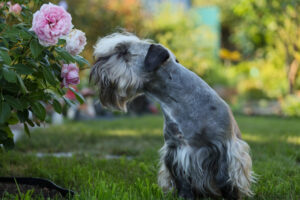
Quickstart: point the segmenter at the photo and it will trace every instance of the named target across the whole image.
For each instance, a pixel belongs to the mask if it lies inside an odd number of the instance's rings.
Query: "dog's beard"
[[[140,39],[134,35],[125,32],[123,33],[115,33],[100,39],[96,44],[94,54],[96,61],[95,65],[94,65],[90,75],[90,81],[93,80],[95,84],[97,84],[99,88],[99,95],[101,103],[105,106],[110,108],[114,108],[119,110],[126,111],[126,103],[137,95],[141,94],[142,88],[146,78],[143,76],[146,76],[140,65],[142,65],[136,53],[140,53],[144,51],[147,53],[143,45],[148,44],[148,41]],[[139,48],[138,46],[131,46],[140,43],[143,48]]]
[[[99,89],[99,97],[102,104],[106,107],[120,110],[125,111],[127,110],[126,105],[127,102],[139,94],[139,90],[142,86],[142,78],[137,75],[132,66],[125,60],[118,57],[118,55],[113,55],[108,57],[99,57],[93,68],[90,76],[90,80],[92,80],[98,85]]]

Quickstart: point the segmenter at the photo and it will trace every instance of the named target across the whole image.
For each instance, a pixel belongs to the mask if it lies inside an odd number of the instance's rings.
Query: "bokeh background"
[[[300,0],[294,0],[118,0],[54,0],[50,2],[63,6],[71,13],[74,26],[84,31],[87,37],[87,44],[82,56],[90,61],[91,66],[86,66],[80,70],[80,83],[76,89],[87,99],[83,105],[75,104],[69,108],[64,104],[64,116],[55,113],[51,105],[45,105],[48,114],[46,123],[37,128],[30,128],[31,133],[23,134],[23,124],[17,124],[10,127],[14,135],[15,149],[8,151],[0,151],[0,176],[39,177],[48,179],[63,187],[76,191],[75,200],[97,199],[118,200],[131,200],[176,199],[171,193],[167,196],[162,193],[157,184],[157,173],[159,169],[159,150],[163,145],[163,119],[158,104],[142,96],[129,104],[129,112],[125,114],[107,110],[101,106],[97,97],[97,89],[87,82],[93,62],[93,46],[99,38],[120,30],[126,30],[135,34],[142,38],[149,38],[164,45],[173,51],[180,63],[196,73],[218,92],[221,97],[231,106],[244,140],[250,145],[254,171],[258,176],[257,183],[251,186],[255,194],[253,198],[244,198],[257,200],[268,199],[293,200],[300,199],[300,79],[299,75],[300,49]],[[24,195],[19,194],[19,187],[2,194],[0,182],[0,199],[6,200],[17,199],[49,199],[46,193],[44,197],[32,198],[35,194],[30,190],[25,190]],[[77,99],[72,92],[68,90],[66,97],[72,100]]]
[[[143,38],[149,38],[166,46],[172,50],[182,64],[196,73],[212,86],[232,107],[235,112],[247,114],[295,116],[300,116],[300,81],[299,77],[300,47],[300,16],[298,12],[300,7],[297,0],[213,0],[209,1],[203,0],[153,0],[149,1],[143,0],[65,0],[52,2],[65,6],[72,16],[74,25],[81,28],[86,34],[88,42],[87,46],[82,55],[93,63],[93,46],[98,38],[122,29],[129,31]],[[81,84],[78,89],[89,87],[87,77],[90,70],[83,70],[81,74]]]

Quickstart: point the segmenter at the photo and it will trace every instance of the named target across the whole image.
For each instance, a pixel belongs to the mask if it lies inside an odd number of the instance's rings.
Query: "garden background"
[[[74,0],[68,3],[68,10],[72,15],[74,24],[86,32],[88,43],[83,55],[93,64],[92,55],[93,47],[99,36],[104,36],[117,30],[116,28],[123,28],[143,38],[149,38],[161,43],[171,49],[182,64],[195,72],[219,92],[232,105],[234,110],[249,113],[278,114],[288,116],[300,116],[300,107],[299,92],[300,88],[299,71],[300,48],[299,33],[300,17],[298,13],[299,1],[293,0],[285,0],[281,1],[273,0],[269,1],[265,0],[234,0],[229,2],[223,0],[201,1],[203,0],[185,1],[155,1],[121,0],[108,1],[94,0],[86,1]],[[87,78],[88,71],[82,76]],[[87,81],[83,81],[82,85],[87,84]]]
[[[55,114],[51,105],[41,104],[46,110],[44,121],[38,128],[31,128],[23,134],[23,126],[16,124],[10,127],[15,137],[15,147],[11,150],[0,149],[0,176],[26,176],[47,178],[62,186],[76,191],[75,199],[173,199],[172,195],[164,196],[158,187],[156,182],[159,156],[158,151],[163,143],[162,129],[163,121],[158,105],[147,99],[147,115],[133,108],[126,114],[108,111],[100,107],[97,112],[89,110],[97,103],[98,107],[96,90],[88,82],[89,69],[93,63],[93,46],[99,37],[124,29],[143,38],[149,38],[164,45],[173,51],[180,63],[195,72],[212,87],[230,104],[242,132],[243,138],[250,144],[254,170],[258,175],[258,182],[253,185],[254,195],[253,199],[300,199],[300,108],[300,80],[299,76],[300,50],[300,2],[296,0],[213,0],[209,1],[199,0],[173,0],[165,1],[155,0],[151,1],[141,0],[72,0],[60,1],[56,0],[51,2],[65,7],[72,17],[72,23],[86,34],[87,44],[81,56],[89,61],[89,65],[78,57],[71,58],[81,65],[80,83],[75,89],[85,97],[85,103],[59,107],[65,117]],[[36,195],[33,190],[20,194],[2,194],[2,199],[44,199],[43,195]],[[65,98],[75,99],[69,90]],[[58,97],[57,102],[67,105]],[[33,117],[33,121],[37,126],[39,122]],[[33,12],[40,8],[32,6]],[[12,1],[21,4],[26,1]]]

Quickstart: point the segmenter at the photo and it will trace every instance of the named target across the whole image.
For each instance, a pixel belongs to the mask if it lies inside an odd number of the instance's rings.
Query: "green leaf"
[[[26,109],[22,111],[17,111],[17,114],[19,121],[23,123],[28,120],[29,113],[27,109]]]
[[[17,74],[12,70],[8,69],[7,67],[3,67],[2,72],[3,70],[3,75],[6,81],[10,82],[11,83],[16,83],[17,78]]]
[[[23,40],[29,40],[32,36],[30,33],[24,30],[23,30],[19,32],[20,36],[20,38],[21,36]]]
[[[70,107],[75,104],[71,103],[73,102],[68,99],[68,97],[67,99],[64,95],[63,98],[67,106],[68,105]]]
[[[64,39],[59,39],[59,40],[57,44],[58,45],[62,45],[66,44],[66,40]]]
[[[50,67],[46,66],[47,67],[43,67],[43,74],[47,82],[51,84],[51,85],[55,87],[57,86],[57,82],[54,75],[51,70]]]
[[[36,102],[31,105],[31,109],[33,113],[36,117],[42,121],[44,121],[46,116],[46,111],[44,107],[41,103],[37,102]]]
[[[7,103],[12,107],[18,110],[22,110],[24,109],[19,99],[13,97],[9,95],[5,95],[4,98]]]
[[[2,41],[7,48],[9,48],[9,44],[7,40],[3,37],[2,38],[1,37]]]
[[[6,150],[10,150],[14,148],[14,143],[13,138],[8,138],[4,140],[3,143],[4,147]]]
[[[24,123],[24,130],[28,137],[30,137],[30,131],[26,123]]]
[[[5,90],[10,92],[11,93],[15,93],[15,94],[19,92],[20,91],[20,87],[15,83],[11,83],[7,82],[5,85]]]
[[[17,74],[17,78],[19,83],[20,84],[22,93],[26,94],[27,92],[28,94],[28,91],[21,77]]]
[[[13,125],[17,124],[18,122],[19,124],[19,121],[16,115],[16,113],[13,113],[8,120],[8,124]]]
[[[37,101],[40,100],[44,100],[44,91],[42,90],[37,90],[33,92],[29,95],[28,96],[29,99]]]
[[[21,104],[23,109],[27,109],[29,105],[29,102],[27,98],[28,96],[27,94],[25,99],[25,96],[22,96],[19,100]]]
[[[6,122],[10,116],[11,112],[10,114],[11,110],[9,104],[6,102],[1,102],[0,109],[0,124],[2,124]]]
[[[34,127],[34,123],[29,119],[27,119],[27,123],[32,127]]]
[[[13,134],[9,126],[5,124],[6,125],[0,125],[0,130],[4,131],[6,133],[6,137],[9,138],[13,138]]]
[[[51,64],[50,63],[48,59],[48,55],[47,55],[41,59],[41,62],[44,66],[49,67],[50,67]]]
[[[76,61],[75,60],[74,57],[65,50],[61,48],[57,47],[55,49],[58,54],[61,58],[62,59],[66,62],[68,63],[72,63]]]
[[[5,64],[10,65],[12,61],[9,55],[8,56],[8,52],[3,50],[0,50],[0,56]]]
[[[56,88],[57,91],[60,96],[63,96],[65,93],[63,89],[61,88]]]
[[[10,50],[5,47],[1,46],[0,49],[2,51],[8,51]],[[0,38],[3,39],[1,36]]]
[[[76,61],[79,65],[80,67],[84,67],[82,66],[86,65],[90,66],[89,62],[85,59],[82,57],[78,55],[76,56],[74,56],[74,57]]]
[[[75,94],[77,100],[82,104],[86,101],[85,100],[83,96],[73,88],[71,87],[68,88]]]
[[[61,114],[62,112],[62,108],[60,103],[58,103],[60,102],[55,99],[53,99],[53,103],[52,104],[54,108],[54,109],[56,112]]]
[[[0,129],[0,144],[2,144],[8,137],[6,132],[4,131],[6,130]]]
[[[19,34],[20,30],[18,28],[14,27],[8,27],[5,31],[5,33],[4,33],[6,37],[11,41],[9,42],[18,42],[19,36]]]
[[[43,45],[42,47],[36,39],[35,39],[31,41],[30,46],[31,52],[34,57],[35,58],[36,58],[40,55],[43,50]]]
[[[21,74],[28,75],[32,74],[34,72],[33,68],[27,65],[25,65],[20,63],[12,66],[15,70],[16,68],[17,73]]]

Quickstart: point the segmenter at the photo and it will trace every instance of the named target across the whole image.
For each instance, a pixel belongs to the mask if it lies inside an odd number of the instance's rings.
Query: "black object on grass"
[[[41,178],[23,177],[0,177],[0,185],[1,183],[4,184],[27,185],[34,186],[40,188],[46,188],[50,190],[54,190],[60,193],[63,197],[72,196],[76,193],[74,191],[63,188],[57,185],[51,181]]]

